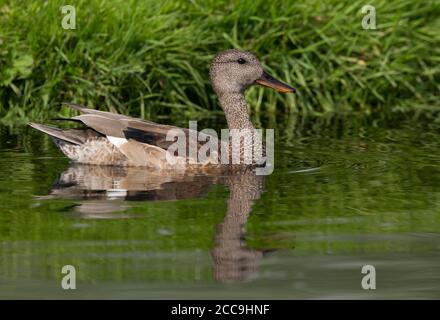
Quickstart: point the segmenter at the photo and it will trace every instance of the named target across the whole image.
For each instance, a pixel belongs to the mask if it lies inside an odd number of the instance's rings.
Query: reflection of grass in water
[[[281,131],[278,138],[285,141],[276,152],[275,172],[267,181],[267,191],[256,205],[248,224],[249,233],[259,237],[252,237],[252,245],[267,246],[283,243],[283,239],[272,238],[272,234],[285,235],[285,244],[295,244],[307,253],[313,251],[322,252],[326,250],[345,251],[358,251],[417,250],[423,247],[428,250],[438,245],[436,237],[440,223],[440,161],[437,151],[440,140],[438,135],[433,135],[437,126],[428,129],[419,123],[401,123],[401,128],[374,128],[364,127],[352,118],[344,124],[333,118],[320,127],[314,122],[294,125],[299,129],[294,136],[289,136],[289,130]],[[423,243],[423,236],[399,243],[399,235],[405,236],[413,233],[432,233],[432,245]],[[290,168],[320,166],[320,170],[298,173]],[[373,241],[362,241],[364,235],[369,235]],[[385,241],[373,240],[375,235],[384,237]],[[289,150],[283,150],[283,145],[290,145]],[[338,236],[348,238],[339,240]]]
[[[194,279],[194,272],[201,272],[204,279],[210,279],[209,249],[213,246],[213,235],[216,226],[223,218],[226,208],[227,194],[223,188],[212,188],[207,198],[203,199],[156,202],[125,202],[125,211],[112,213],[112,219],[99,219],[99,213],[90,218],[75,211],[75,206],[92,201],[50,199],[44,200],[35,200],[29,194],[16,196],[1,191],[0,198],[2,203],[8,203],[0,221],[0,241],[6,241],[2,251],[3,257],[0,261],[1,276],[14,277],[21,271],[20,277],[36,277],[59,278],[61,267],[67,263],[86,269],[77,275],[80,280],[162,279],[171,277],[177,280]],[[22,181],[11,186],[19,190],[29,183]],[[203,264],[194,265],[193,258],[200,260]],[[34,181],[34,188],[38,188],[38,182]],[[130,214],[129,220],[123,218]],[[34,260],[34,256],[40,257]]]
[[[353,119],[344,124],[337,118],[320,118],[320,123],[286,119],[286,123],[278,123],[275,173],[267,178],[265,191],[256,202],[247,224],[246,245],[251,248],[281,250],[280,254],[311,256],[330,254],[347,254],[411,252],[433,252],[440,223],[439,212],[440,170],[437,152],[440,141],[435,127],[430,129],[411,123],[407,126],[382,128],[371,128]],[[6,276],[59,278],[61,266],[67,263],[86,265],[89,271],[77,274],[81,280],[106,279],[183,280],[212,280],[212,262],[208,250],[212,248],[216,225],[222,221],[226,210],[227,190],[222,187],[212,188],[207,198],[179,201],[149,202],[131,202],[132,208],[122,211],[121,215],[134,214],[140,218],[104,220],[77,219],[70,213],[64,213],[65,209],[79,201],[63,200],[35,201],[32,195],[46,195],[58,173],[67,167],[65,158],[38,159],[43,156],[61,156],[47,137],[29,130],[29,135],[20,134],[0,141],[16,141],[0,156],[0,242],[5,243],[0,252],[0,272]],[[297,168],[320,167],[312,172],[295,172]],[[294,247],[294,251],[282,251]],[[23,155],[23,146],[28,152]]]
[[[264,110],[273,111],[277,103],[285,111],[322,112],[340,110],[359,110],[367,113],[373,110],[423,110],[435,106],[438,100],[439,82],[438,54],[440,6],[437,1],[383,0],[370,2],[377,10],[377,30],[365,31],[361,27],[363,1],[308,1],[304,3],[291,1],[277,2],[258,0],[240,1],[232,5],[227,1],[182,2],[178,1],[74,1],[77,8],[77,30],[63,30],[60,26],[62,1],[49,1],[42,4],[40,0],[28,1],[3,1],[0,7],[0,113],[4,121],[44,118],[58,110],[60,101],[74,101],[94,107],[148,117],[158,114],[191,115],[219,109],[208,80],[208,66],[213,54],[224,49],[234,47],[247,49],[257,53],[269,71],[281,79],[298,87],[301,95],[283,95],[260,88],[254,88],[248,94],[253,111]]]

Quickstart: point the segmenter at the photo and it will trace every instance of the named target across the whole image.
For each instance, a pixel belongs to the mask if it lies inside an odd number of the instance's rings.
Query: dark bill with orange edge
[[[263,71],[263,75],[258,79],[257,78],[256,83],[260,84],[260,85],[272,88],[280,92],[287,93],[295,93],[296,89],[276,79],[269,74],[267,72]]]

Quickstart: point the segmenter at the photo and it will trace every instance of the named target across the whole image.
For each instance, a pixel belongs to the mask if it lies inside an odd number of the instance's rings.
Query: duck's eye
[[[246,62],[246,60],[242,58],[240,58],[236,61],[240,64],[245,64]]]

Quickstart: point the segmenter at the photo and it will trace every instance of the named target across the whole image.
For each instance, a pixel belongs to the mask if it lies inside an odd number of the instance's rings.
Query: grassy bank
[[[241,1],[145,1],[124,0],[100,1],[69,1],[77,10],[77,30],[64,30],[61,26],[62,15],[59,7],[66,1],[18,0],[0,0],[0,115],[4,122],[45,118],[67,110],[60,108],[60,101],[73,101],[105,110],[112,110],[144,117],[172,114],[179,117],[220,110],[208,80],[208,67],[213,54],[221,50],[234,47],[253,51],[258,55],[267,69],[279,78],[298,87],[301,93],[296,96],[287,96],[259,88],[252,88],[247,95],[253,112],[294,112],[319,113],[339,111],[381,112],[410,111],[422,112],[439,108],[440,76],[440,3],[436,1],[387,0],[368,2],[376,7],[377,30],[364,30],[361,26],[363,1],[269,1],[263,0]]]

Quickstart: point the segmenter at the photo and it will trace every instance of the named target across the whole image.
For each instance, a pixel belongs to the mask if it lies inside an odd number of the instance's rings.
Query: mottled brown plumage
[[[169,169],[185,170],[197,166],[209,164],[212,159],[218,160],[221,156],[221,143],[217,140],[219,150],[209,154],[209,159],[202,163],[195,163],[194,155],[189,152],[184,156],[177,156],[174,164],[166,160],[167,149],[176,141],[167,141],[167,135],[170,130],[177,129],[186,135],[187,150],[194,136],[189,129],[175,127],[113,113],[90,109],[76,104],[66,104],[82,113],[69,120],[83,123],[88,128],[83,130],[77,129],[64,130],[39,124],[30,123],[31,126],[52,136],[60,149],[74,162],[89,164],[123,166],[145,167],[158,170]],[[229,129],[248,129],[239,157],[243,158],[243,149],[250,146],[257,154],[263,154],[262,145],[259,135],[255,135],[255,130],[249,118],[244,93],[247,88],[256,83],[274,88],[282,92],[295,92],[293,88],[276,80],[264,72],[256,56],[248,52],[237,50],[227,50],[215,56],[210,69],[210,79],[225,114]],[[193,141],[199,150],[205,142]],[[205,135],[206,140],[212,141],[217,137]],[[255,156],[252,164],[261,164],[259,159]]]

